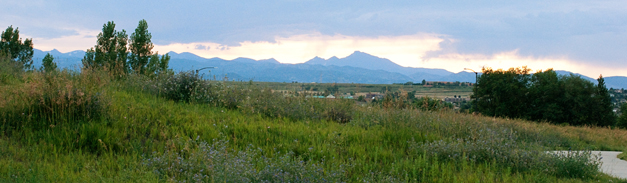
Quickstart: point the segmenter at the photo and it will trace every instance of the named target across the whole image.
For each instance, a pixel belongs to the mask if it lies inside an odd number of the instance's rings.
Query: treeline
[[[119,78],[131,73],[145,75],[151,77],[168,71],[168,63],[170,59],[168,54],[159,56],[158,52],[153,52],[154,45],[151,41],[152,37],[148,30],[148,25],[145,20],[141,20],[134,32],[129,37],[124,29],[120,31],[115,30],[115,24],[112,20],[103,25],[102,32],[97,35],[97,44],[93,47],[87,50],[83,59],[82,58],[83,69],[99,69],[106,70],[112,76]],[[10,26],[1,34],[0,47],[0,55],[2,70],[18,70],[22,71],[35,69],[33,66],[33,44],[32,39],[25,39],[24,41],[20,38],[18,29]],[[56,70],[57,66],[52,55],[48,53],[42,60],[43,64],[40,70],[46,72],[51,72]]]
[[[601,75],[597,80],[597,85],[574,74],[566,75],[559,75],[551,69],[544,71],[539,71],[533,74],[530,73],[531,69],[523,67],[521,68],[512,68],[508,70],[484,68],[478,80],[472,96],[474,110],[488,116],[518,118],[536,121],[548,121],[554,123],[565,123],[573,125],[611,126],[616,124],[616,116],[613,111],[610,95]]]

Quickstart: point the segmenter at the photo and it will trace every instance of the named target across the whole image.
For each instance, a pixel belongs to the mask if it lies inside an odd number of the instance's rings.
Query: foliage
[[[43,58],[42,63],[43,63],[41,68],[40,69],[40,70],[45,72],[48,73],[55,71],[57,68],[57,66],[52,55],[48,53],[47,53],[45,57]]]
[[[479,78],[473,96],[475,99],[477,109],[476,110],[487,116],[505,116],[513,118],[523,118],[526,116],[526,112],[529,100],[525,96],[528,92],[529,74],[531,70],[525,67],[521,68],[511,68],[508,70],[493,70],[489,68],[483,68],[483,73]]]
[[[415,91],[411,92],[407,92],[402,90],[395,92],[388,92],[384,98],[380,101],[381,105],[385,108],[402,109],[409,108],[425,110],[434,110],[451,109],[453,108],[452,104],[433,98],[427,96],[416,98],[415,95]]]
[[[143,74],[152,77],[168,71],[168,65],[170,58],[168,53],[160,58],[158,53],[152,54],[152,49],[154,46],[151,42],[151,35],[147,30],[148,26],[145,20],[142,20],[129,40],[125,30],[119,32],[115,30],[115,24],[112,20],[103,25],[102,32],[98,34],[98,38],[97,43],[94,48],[88,49],[82,61],[85,68],[106,69],[113,78],[121,78],[126,76],[132,71],[138,74]],[[130,56],[128,49],[130,49]]]
[[[12,60],[9,55],[6,54],[2,52],[0,52],[0,84],[8,84],[16,80],[20,79],[22,74],[24,73],[23,68],[22,70],[23,66],[19,63]]]
[[[0,50],[3,54],[9,56],[13,60],[19,63],[22,68],[27,70],[32,69],[33,59],[32,61],[33,53],[33,46],[32,39],[26,39],[23,41],[19,36],[19,32],[18,28],[13,29],[10,25],[0,36]]]
[[[102,67],[106,67],[110,74],[116,77],[121,77],[128,73],[127,54],[128,54],[126,44],[127,46],[128,37],[125,30],[119,32],[115,30],[115,24],[112,20],[103,25],[102,32],[98,34],[97,40],[97,44],[95,48],[94,60],[96,65]]]
[[[167,54],[163,55],[160,59],[158,53],[156,53],[151,56],[148,64],[146,67],[146,71],[145,73],[147,76],[154,77],[157,75],[167,73],[165,72],[170,72],[170,70],[168,70],[168,65],[170,58],[171,57]]]
[[[131,52],[129,57],[129,61],[130,65],[134,72],[144,74],[146,69],[146,65],[148,64],[149,60],[153,54],[152,50],[154,46],[151,40],[152,36],[148,31],[148,23],[144,20],[140,20],[138,26],[135,30],[135,32],[131,34],[129,42],[130,43],[129,48]]]
[[[575,152],[569,151],[565,153],[548,153],[542,148],[531,145],[521,146],[516,132],[505,129],[497,130],[485,127],[480,129],[471,129],[471,134],[464,138],[459,138],[449,142],[443,140],[422,144],[413,144],[414,151],[419,153],[423,152],[441,159],[459,161],[463,159],[467,159],[471,162],[480,163],[493,162],[502,166],[511,168],[515,171],[537,171],[560,177],[583,178],[592,178],[599,171],[600,161],[599,157],[593,157],[590,151]]]
[[[103,25],[102,32],[97,35],[97,43],[94,47],[87,50],[85,57],[84,55],[83,64],[84,68],[99,69],[106,69],[109,73],[111,75],[117,78],[122,77],[128,73],[129,69],[127,62],[127,56],[128,54],[126,44],[127,46],[128,37],[125,30],[119,32],[115,30],[115,24],[112,20]]]
[[[198,146],[192,149],[183,149],[179,151],[167,151],[162,154],[154,153],[152,157],[144,160],[144,165],[153,168],[155,173],[165,180],[184,182],[342,182],[344,172],[340,166],[333,169],[325,169],[324,161],[320,162],[306,162],[291,153],[274,157],[265,157],[261,155],[262,149],[255,149],[252,145],[238,152],[229,151],[227,147],[228,142],[222,141],[216,141],[212,144],[202,141],[188,140],[190,141],[184,142],[186,147],[193,146]]]
[[[349,122],[352,118],[352,110],[354,106],[352,101],[339,99],[335,100],[330,100],[309,98],[305,96],[297,97],[287,97],[269,89],[259,88],[255,86],[232,86],[226,85],[222,82],[215,82],[203,80],[202,76],[192,71],[168,75],[158,78],[156,83],[146,83],[151,92],[162,96],[170,100],[204,104],[231,109],[239,109],[247,113],[260,114],[269,117],[287,117],[295,120],[310,119],[322,119],[336,121],[342,123]]]
[[[615,117],[611,109],[611,104],[608,91],[605,87],[602,76],[599,83],[596,87],[593,83],[575,75],[558,76],[552,69],[537,72],[533,75],[529,74],[530,69],[524,67],[520,68],[511,68],[507,71],[484,68],[483,73],[479,78],[477,86],[473,95],[473,108],[484,115],[491,116],[527,119],[537,121],[548,121],[556,123],[566,123],[574,125],[596,125],[603,126],[614,125]]]
[[[105,85],[108,78],[95,71],[85,70],[83,74],[74,73],[73,71],[65,70],[59,73],[33,73],[25,84],[17,88],[11,93],[4,93],[6,102],[2,107],[4,108],[0,114],[2,118],[2,125],[5,130],[27,127],[33,129],[41,129],[50,126],[83,122],[103,117],[106,112],[107,103],[102,93],[101,88]]]
[[[208,92],[212,92],[212,85],[205,83],[200,76],[192,71],[185,72],[181,72],[177,74],[173,75],[168,75],[164,77],[160,78],[153,88],[153,92],[155,92],[164,97],[171,100],[177,101],[188,102],[202,100],[212,100],[209,95],[205,95],[205,98],[198,98],[197,95],[198,91]],[[155,90],[160,90],[158,91],[154,91]]]
[[[620,107],[620,112],[621,114],[618,119],[617,122],[616,126],[620,128],[622,128],[627,129],[627,103],[623,103]]]
[[[598,82],[595,94],[594,93],[594,98],[597,105],[592,109],[596,110],[592,113],[597,116],[592,116],[597,119],[597,123],[593,125],[608,126],[615,125],[617,118],[613,110],[613,106],[609,92],[605,85],[604,79],[601,74],[597,80]]]
[[[537,152],[544,150],[578,149],[624,150],[627,131],[607,128],[563,126],[512,119],[506,119],[455,113],[448,110],[426,110],[386,108],[382,105],[356,106],[349,100],[313,99],[305,96],[295,97],[293,93],[282,93],[245,83],[200,80],[189,102],[168,100],[158,86],[166,78],[175,76],[160,75],[153,78],[143,75],[128,75],[124,80],[110,80],[106,71],[81,70],[81,74],[70,72],[59,72],[57,78],[69,78],[57,86],[91,86],[89,91],[101,91],[105,104],[105,118],[63,120],[62,114],[53,127],[42,118],[23,122],[20,128],[2,121],[0,137],[0,182],[79,182],[100,181],[104,182],[145,181],[192,181],[212,166],[215,173],[203,174],[216,180],[234,182],[240,180],[267,180],[276,182],[301,178],[315,177],[348,182],[551,182],[618,181],[594,170],[593,164],[582,164],[580,156],[564,156],[563,160],[548,158],[545,167],[555,167],[549,170],[521,169],[524,165],[490,159],[489,147],[510,147],[498,156],[518,157],[507,152]],[[36,71],[23,74],[24,79],[0,88],[0,113],[10,114],[22,101],[10,99],[25,91],[39,91],[40,88],[24,90],[33,82],[41,83],[39,75],[45,75]],[[452,159],[427,153],[427,146],[446,152],[446,148],[430,146],[441,141],[449,146],[484,157],[486,161],[463,158]],[[352,119],[344,123],[317,116],[339,104],[345,105]],[[481,145],[476,147],[465,146],[455,139],[462,139],[470,144]],[[217,96],[212,100],[199,100],[205,96]],[[212,84],[205,94],[203,84]],[[476,139],[488,139],[493,141],[486,144]],[[514,144],[497,144],[513,139]],[[286,107],[286,113],[273,113]],[[88,82],[82,82],[81,78],[93,78]],[[211,157],[213,161],[201,161]],[[46,124],[36,128],[37,123]]]

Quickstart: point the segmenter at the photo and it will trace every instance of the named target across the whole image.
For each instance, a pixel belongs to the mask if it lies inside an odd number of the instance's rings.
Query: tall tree
[[[561,107],[564,103],[564,99],[563,82],[559,78],[556,72],[550,69],[543,72],[541,71],[534,73],[531,79],[529,94],[530,108],[534,110],[529,110],[528,117],[529,119],[539,121],[543,120],[554,121],[563,121],[565,117],[566,113]]]
[[[32,59],[34,51],[33,50],[33,46],[32,39],[26,39],[23,41],[19,36],[19,32],[18,28],[13,29],[10,25],[0,36],[0,51],[7,55],[9,55],[12,60],[18,62],[22,65],[24,69],[32,69],[32,65],[33,61]]]
[[[49,72],[55,71],[57,67],[56,63],[53,62],[54,60],[53,56],[49,53],[48,52],[44,58],[43,57],[42,63],[42,67],[39,69],[41,70],[48,73]]]
[[[476,89],[473,94],[475,110],[489,116],[496,116],[528,119],[538,121],[550,121],[556,123],[568,123],[574,125],[593,125],[604,126],[613,125],[616,121],[608,91],[601,76],[597,87],[591,82],[576,75],[559,76],[553,70],[539,71],[531,76],[528,68],[512,68],[506,71],[502,70],[483,69],[483,74],[479,77]]]
[[[523,67],[521,68],[511,68],[508,70],[493,70],[490,68],[485,68],[482,70],[483,74],[478,78],[477,85],[473,94],[474,101],[476,110],[488,116],[504,116],[516,118],[525,118],[527,112],[526,107],[530,101],[526,100],[528,94],[527,87],[530,77],[530,69]]]
[[[604,79],[601,74],[597,80],[598,82],[595,95],[595,99],[598,106],[594,108],[598,111],[594,111],[598,116],[596,119],[598,123],[594,125],[606,126],[613,125],[616,123],[616,117],[613,111],[613,107],[609,93],[609,92],[605,85]]]
[[[152,50],[154,46],[151,40],[152,36],[148,31],[148,23],[144,20],[140,20],[138,26],[135,30],[135,32],[131,34],[129,42],[130,42],[130,51],[129,62],[131,66],[133,71],[137,73],[144,74],[146,69],[146,65],[148,64],[150,57],[152,57]]]
[[[115,24],[112,20],[103,25],[102,32],[97,35],[97,43],[94,48],[87,51],[83,61],[85,67],[90,68],[88,67],[106,68],[110,73],[116,77],[120,77],[129,72],[127,60],[127,54],[128,56],[127,45],[128,37],[125,30],[119,32],[115,30]]]
[[[620,107],[620,118],[619,116],[617,122],[616,126],[625,129],[627,129],[627,103],[623,103]]]

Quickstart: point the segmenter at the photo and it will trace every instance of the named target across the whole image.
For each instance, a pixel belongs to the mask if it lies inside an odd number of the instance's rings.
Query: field
[[[428,86],[420,85],[387,84],[366,84],[344,83],[288,83],[266,82],[254,82],[254,85],[261,87],[270,88],[274,90],[288,92],[293,92],[293,91],[314,93],[323,92],[326,90],[335,90],[332,88],[337,87],[337,92],[342,94],[351,93],[359,94],[372,93],[384,93],[387,91],[397,91],[402,90],[408,92],[416,91],[416,97],[422,97],[424,96],[436,98],[452,98],[455,96],[460,96],[463,98],[469,98],[472,93],[472,86],[459,86],[443,85],[439,86],[427,85]],[[229,82],[235,85],[243,83],[241,82]]]
[[[273,83],[202,81],[193,75],[178,74],[154,78],[132,75],[122,79],[115,79],[100,71],[85,70],[82,74],[71,71],[51,73],[33,72],[3,75],[0,86],[0,182],[463,182],[625,182],[599,173],[593,154],[572,152],[567,156],[556,156],[544,152],[548,150],[627,150],[627,131],[620,129],[566,126],[512,119],[505,119],[459,113],[448,109],[430,110],[394,105],[355,105],[352,100],[333,100],[278,96],[276,90],[300,92],[301,83]],[[419,86],[338,84],[339,92],[368,92],[385,87],[390,91],[401,89],[421,92],[425,94],[448,93],[443,95],[468,95],[472,88],[428,88]],[[333,84],[305,84],[320,88],[333,87]]]

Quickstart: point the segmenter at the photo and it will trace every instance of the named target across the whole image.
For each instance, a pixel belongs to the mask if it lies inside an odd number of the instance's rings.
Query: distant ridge
[[[315,57],[302,64],[282,64],[274,59],[256,60],[248,58],[238,58],[231,60],[227,60],[219,58],[204,58],[188,52],[179,53],[173,52],[167,52],[171,57],[170,68],[178,71],[191,70],[209,66],[218,67],[214,69],[208,69],[204,74],[208,77],[222,78],[226,75],[229,79],[279,82],[320,82],[389,84],[411,82],[418,83],[424,81],[475,82],[475,74],[471,72],[461,72],[455,73],[440,69],[419,68],[403,67],[387,59],[377,57],[360,51],[356,51],[350,55],[344,58],[333,57],[326,59]],[[60,68],[80,68],[85,51],[80,50],[62,53],[57,50],[45,51],[34,49],[34,64],[37,69],[41,66],[41,61],[46,53],[51,53]],[[621,76],[605,77],[606,87],[611,88],[627,88],[627,77]],[[573,73],[593,82],[597,83],[596,79]],[[559,75],[572,74],[568,71],[557,70]]]
[[[417,73],[425,73],[440,76],[445,76],[453,73],[442,69],[435,69],[419,68],[403,67],[389,60],[390,59],[380,58],[360,51],[356,51],[348,56],[344,58],[331,57],[327,60],[319,57],[316,57],[304,63],[307,64],[316,64],[328,66],[330,65],[341,66],[347,66],[356,67],[373,70],[382,70],[390,72],[397,72],[408,76]]]

